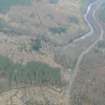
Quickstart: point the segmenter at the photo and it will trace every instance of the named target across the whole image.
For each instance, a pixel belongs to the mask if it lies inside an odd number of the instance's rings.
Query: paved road
[[[95,24],[97,28],[95,31],[94,27],[90,22],[86,16],[88,15],[85,16],[85,20],[87,21],[88,25],[90,28],[90,32],[86,34],[85,39],[87,36],[88,35],[92,35],[93,33],[96,34],[96,30],[98,30],[100,32],[99,35],[98,39],[95,40],[97,41],[93,41],[95,42],[86,49],[86,50],[81,53],[77,61],[77,63],[75,67],[74,72],[72,76],[69,81],[69,85],[66,93],[68,100],[67,105],[71,104],[69,103],[71,90],[72,90],[72,86],[74,82],[78,72],[79,72],[79,66],[84,56],[96,45],[98,41],[102,40],[103,38],[104,31],[103,28],[98,20],[97,21],[96,14],[97,10],[99,9],[103,2],[102,2],[99,0],[98,0],[95,2],[90,4],[87,9],[87,13],[89,14],[89,10],[90,12],[92,8],[95,4],[96,7],[92,14],[92,18],[94,19],[95,23],[93,24]]]

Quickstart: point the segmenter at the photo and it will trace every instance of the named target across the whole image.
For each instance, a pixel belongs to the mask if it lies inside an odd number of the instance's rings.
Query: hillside
[[[83,10],[84,2],[80,0],[11,0],[10,2],[7,0],[1,0],[0,3],[0,61],[0,93],[1,91],[0,98],[0,105],[29,105],[43,105],[47,104],[52,105],[66,105],[67,101],[66,92],[70,79],[78,58],[82,50],[91,44],[93,40],[88,39],[85,45],[84,43],[82,47],[80,42],[76,45],[71,43],[89,31],[87,24],[84,19],[84,15],[82,11]],[[69,73],[68,68],[72,70]]]

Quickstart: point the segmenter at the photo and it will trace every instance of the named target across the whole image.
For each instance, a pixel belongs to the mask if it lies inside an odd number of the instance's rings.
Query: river
[[[88,6],[86,14],[84,18],[86,19],[88,26],[89,24],[90,31],[84,35],[84,38],[82,38],[83,39],[87,37],[89,35],[97,34],[97,30],[99,33],[99,37],[87,48],[82,52],[78,58],[76,65],[74,69],[74,71],[70,79],[69,80],[69,81],[68,87],[66,91],[67,101],[68,99],[67,105],[68,105],[71,103],[69,102],[72,90],[73,84],[75,81],[75,79],[79,71],[80,71],[79,66],[84,56],[88,53],[90,52],[88,51],[92,51],[91,50],[99,41],[103,39],[104,31],[102,26],[100,22],[97,20],[96,15],[97,10],[98,10],[103,3],[102,1],[98,0],[96,2],[92,3]],[[89,12],[91,12],[91,10],[94,6],[95,4],[95,8],[96,7],[92,13],[91,17],[94,19],[94,25],[92,25],[91,22],[90,20],[89,22],[87,15],[88,17]],[[94,29],[94,26],[95,25],[96,25],[96,29]],[[80,41],[81,38],[79,38]]]

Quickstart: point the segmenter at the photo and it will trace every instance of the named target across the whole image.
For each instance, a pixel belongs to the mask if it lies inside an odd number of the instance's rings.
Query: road
[[[96,17],[96,13],[98,9],[99,9],[103,2],[102,2],[99,0],[98,0],[96,1],[95,2],[90,4],[87,9],[87,11],[88,15],[90,10],[91,12],[92,7],[95,5],[96,8],[94,10],[92,14],[92,18],[94,19],[95,23],[96,26],[98,31],[100,32],[99,37],[92,43],[94,44],[92,44],[85,50],[81,53],[78,59],[75,67],[74,72],[71,78],[70,77],[68,88],[66,92],[67,100],[67,105],[71,104],[69,103],[70,97],[71,92],[73,83],[75,82],[75,77],[76,79],[77,74],[79,71],[79,66],[84,56],[96,45],[99,41],[103,39],[104,32],[103,28],[101,24]],[[86,16],[87,16],[86,14],[85,19],[86,20],[88,25],[90,29],[90,32],[85,35],[87,36],[88,35],[92,35],[93,33],[96,34],[96,30],[94,30],[94,28]]]

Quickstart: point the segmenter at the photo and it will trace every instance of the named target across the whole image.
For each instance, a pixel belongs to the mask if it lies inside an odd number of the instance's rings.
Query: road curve
[[[96,25],[97,25],[97,29],[99,30],[100,34],[98,38],[97,40],[96,38],[96,42],[95,40],[92,45],[91,45],[85,50],[81,53],[77,61],[77,63],[75,67],[74,72],[72,76],[69,81],[69,85],[66,93],[68,99],[66,100],[68,100],[67,105],[71,104],[69,103],[71,91],[72,90],[72,86],[74,82],[78,72],[79,72],[79,67],[80,63],[85,55],[96,45],[99,41],[103,39],[103,36],[104,32],[103,28],[100,23],[101,22],[97,21],[96,14],[97,10],[99,9],[103,2],[100,2],[100,0],[95,1],[97,2],[92,3],[88,6],[87,13],[89,14],[90,9],[91,11],[92,6],[94,6],[95,4],[96,8],[93,12],[92,15],[92,16],[94,20]],[[95,35],[95,30],[92,29],[94,29],[92,25],[91,24],[90,22],[89,24],[89,20],[88,22],[87,17],[85,17],[87,22],[90,27],[90,32],[86,34],[88,35],[85,36],[90,35],[94,33]]]

